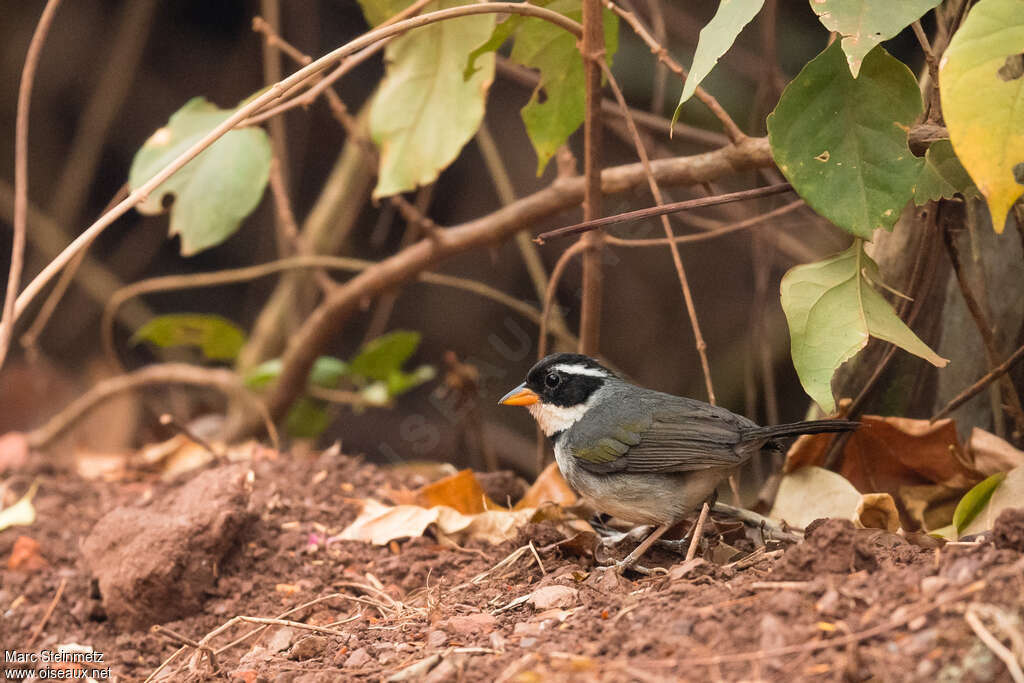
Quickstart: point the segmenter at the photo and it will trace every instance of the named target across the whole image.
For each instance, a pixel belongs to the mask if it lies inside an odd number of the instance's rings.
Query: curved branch
[[[583,196],[583,177],[558,178],[550,186],[486,216],[455,227],[438,230],[434,238],[421,241],[365,270],[329,295],[291,338],[283,359],[282,373],[267,399],[269,411],[276,418],[282,416],[303,388],[316,355],[339,334],[348,317],[359,309],[360,302],[412,279],[421,272],[445,259],[478,247],[502,241],[542,218],[579,204]],[[650,161],[650,171],[658,182],[666,186],[692,184],[714,180],[723,176],[773,165],[767,138],[746,138],[739,143],[700,155]],[[622,192],[647,182],[643,164],[637,163],[605,169],[602,174],[602,192],[607,195]]]

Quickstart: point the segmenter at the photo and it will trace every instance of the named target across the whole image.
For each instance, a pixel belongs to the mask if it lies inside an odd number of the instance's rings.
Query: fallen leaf
[[[39,543],[31,537],[21,535],[15,541],[7,565],[9,570],[18,570],[31,572],[48,567],[48,562],[41,556]]]
[[[437,506],[446,506],[454,509],[463,514],[478,514],[488,510],[505,509],[487,497],[471,469],[465,469],[424,486],[415,492],[410,503],[426,508]]]
[[[1019,450],[1003,439],[985,430],[974,426],[968,440],[967,450],[971,457],[974,468],[982,474],[987,476],[1000,472],[1005,472],[1024,465],[1024,451]]]
[[[565,507],[575,505],[578,501],[578,497],[565,480],[556,463],[550,463],[541,473],[522,498],[516,505],[514,509],[538,508],[547,503],[553,503]]]
[[[820,467],[808,466],[787,474],[782,478],[773,508],[769,514],[771,518],[782,520],[793,526],[804,528],[816,519],[827,518],[849,519],[862,528],[879,528],[895,532],[899,527],[899,518],[894,499],[887,493],[874,493],[862,494],[842,475]]]
[[[362,511],[355,521],[330,540],[353,540],[369,542],[375,545],[385,545],[391,540],[421,536],[432,524],[439,534],[456,542],[471,538],[485,539],[494,545],[510,539],[518,528],[531,520],[535,511],[531,509],[514,511],[492,510],[473,515],[467,515],[447,506],[435,506],[428,508],[412,505],[387,506],[372,499],[366,499]]]
[[[90,480],[119,481],[125,477],[128,458],[128,453],[92,451],[88,449],[80,448],[75,450],[74,455],[75,468],[78,474],[84,479]]]
[[[12,526],[24,526],[31,525],[36,520],[36,511],[32,504],[32,500],[37,491],[38,485],[34,482],[25,494],[14,504],[0,511],[0,531]]]

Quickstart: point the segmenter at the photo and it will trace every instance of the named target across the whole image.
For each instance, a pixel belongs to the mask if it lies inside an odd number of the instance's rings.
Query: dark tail
[[[758,436],[770,439],[809,434],[844,432],[855,430],[860,426],[861,422],[841,419],[831,419],[829,420],[807,421],[774,426],[762,427],[757,430]]]

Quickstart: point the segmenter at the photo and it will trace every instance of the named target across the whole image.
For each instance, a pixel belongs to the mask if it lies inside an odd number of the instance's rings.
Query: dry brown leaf
[[[446,506],[454,509],[463,514],[478,514],[488,510],[505,509],[487,497],[471,469],[465,469],[424,486],[414,492],[409,503],[423,507]]]
[[[983,479],[960,444],[953,419],[945,419],[934,422],[896,417],[862,416],[862,427],[850,434],[843,453],[839,472],[861,492],[885,492],[898,497],[903,486],[938,484],[951,489],[964,490]],[[799,438],[787,456],[786,471],[790,472],[800,466],[822,465],[830,440],[828,435],[813,435]]]
[[[48,563],[40,552],[40,545],[37,541],[30,537],[22,535],[15,539],[7,565],[9,570],[16,570],[28,572],[33,572],[47,567]]]
[[[535,510],[531,509],[515,511],[491,510],[469,516],[447,506],[437,506],[426,508],[414,505],[387,506],[372,499],[366,499],[362,510],[357,519],[332,540],[356,540],[384,546],[392,540],[420,536],[433,524],[438,533],[458,543],[470,538],[482,539],[494,544],[503,542],[514,536],[517,529],[532,519]]]
[[[974,427],[968,440],[967,451],[971,455],[974,468],[986,477],[999,472],[1006,472],[1024,465],[1024,451],[1019,450],[1003,439],[985,430]]]
[[[74,462],[77,473],[83,478],[88,480],[121,481],[126,475],[129,454],[122,452],[102,452],[78,447],[74,452]]]
[[[895,532],[899,527],[899,518],[894,499],[887,493],[876,493],[862,494],[847,480],[839,474],[819,467],[809,466],[787,474],[782,479],[770,517],[784,521],[793,526],[804,528],[816,519],[823,518],[849,519],[862,528],[879,528]]]
[[[556,463],[551,463],[545,468],[527,491],[523,498],[517,503],[514,509],[538,508],[547,503],[553,503],[566,507],[574,505],[578,502],[578,497],[572,490],[561,474]]]

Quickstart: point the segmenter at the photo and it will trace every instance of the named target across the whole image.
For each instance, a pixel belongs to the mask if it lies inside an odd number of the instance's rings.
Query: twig
[[[1013,366],[1024,358],[1024,345],[1022,345],[1005,361],[987,373],[969,387],[956,396],[931,418],[932,422],[947,416],[953,411],[978,394],[993,381],[1007,373]]]
[[[615,237],[610,235],[606,236],[607,243],[618,247],[629,248],[639,248],[661,246],[666,246],[671,241],[678,244],[700,242],[721,237],[739,231],[761,226],[773,219],[804,207],[807,203],[799,199],[765,213],[760,214],[702,233],[674,236],[670,238],[628,239]]]
[[[590,221],[586,221],[539,234],[534,240],[542,244],[549,239],[572,235],[616,224],[640,220],[677,212],[759,198],[792,191],[792,186],[787,182],[773,185],[730,193],[681,201],[618,214]],[[676,241],[684,238],[671,238]]]
[[[225,455],[221,450],[216,448],[187,425],[179,421],[170,413],[165,413],[159,416],[159,423],[164,426],[168,427],[175,432],[182,435],[197,444],[205,450],[214,458],[220,458]]]
[[[686,78],[686,70],[672,58],[667,49],[656,40],[635,14],[620,7],[610,0],[604,0],[605,6],[627,22],[635,32],[649,47],[658,60],[666,66],[682,80]],[[701,87],[697,86],[695,96],[704,104],[721,123],[730,140],[735,143],[743,140],[745,135],[736,124],[716,99]]]
[[[253,406],[262,417],[275,449],[279,449],[279,441],[276,429],[259,400],[249,394],[237,376],[229,370],[205,368],[193,365],[177,363],[167,363],[147,366],[128,374],[114,377],[99,382],[43,425],[28,434],[28,441],[32,448],[39,449],[44,447],[73,425],[88,412],[111,396],[127,391],[154,384],[181,384],[214,388],[233,398],[241,398]]]
[[[582,15],[583,33],[580,51],[584,66],[585,96],[584,143],[584,180],[583,217],[585,221],[597,219],[602,215],[601,165],[602,143],[601,94],[602,66],[606,66],[604,57],[605,49],[601,0],[582,0]],[[585,248],[583,255],[582,296],[580,318],[580,352],[591,355],[598,354],[603,291],[603,233],[593,232],[585,235],[581,240]]]
[[[27,648],[31,649],[47,624],[61,598],[67,583],[67,578],[63,576],[54,596],[42,618],[33,630],[27,644]]]
[[[990,651],[1004,663],[1014,683],[1024,683],[1024,672],[1014,653],[999,641],[985,626],[981,621],[976,611],[976,605],[971,604],[966,611],[964,617],[967,623],[982,642]]]
[[[685,559],[687,561],[694,559],[698,548],[700,544],[703,533],[703,529],[709,510],[709,504],[705,501],[702,506],[700,513],[692,531],[690,543],[687,549],[687,553]]]
[[[151,632],[178,644],[188,646],[200,651],[206,655],[211,667],[213,673],[218,673],[219,667],[214,650],[208,646],[199,643],[178,633],[171,629],[161,625],[155,625],[151,627]]]
[[[317,74],[339,60],[368,46],[395,35],[437,22],[470,15],[504,13],[520,14],[546,20],[578,36],[580,32],[579,24],[554,11],[524,3],[494,2],[453,7],[415,17],[370,31],[321,57],[307,66],[300,69],[245,104],[136,189],[113,209],[102,216],[86,229],[34,278],[16,300],[12,317],[4,316],[3,323],[9,329],[28,305],[57,273],[64,268],[73,256],[88,245],[107,227],[127,211],[148,197],[150,193],[196,156],[252,114],[280,97],[294,86]],[[49,0],[54,4],[60,0]]]
[[[48,0],[30,42],[20,80],[16,116],[15,143],[15,188],[13,230],[10,264],[0,326],[0,367],[4,365],[17,319],[16,306],[23,268],[27,228],[28,200],[28,156],[30,103],[35,77],[43,46],[61,0]]]
[[[933,122],[941,119],[941,113],[938,86],[939,82],[938,61],[931,44],[921,24],[920,18],[911,24],[912,29],[924,53],[929,77],[927,85],[928,89],[928,105],[926,116],[927,122]]]
[[[674,240],[674,234],[668,220],[667,216],[663,214],[661,220],[683,295],[686,308],[695,338],[695,344],[700,360],[709,403],[715,406],[716,400],[706,351],[707,347],[701,331],[692,294],[686,273],[677,244]],[[663,205],[663,196],[652,171],[648,155],[632,118],[629,114],[622,91],[610,69],[605,64],[605,74],[623,113],[637,152],[643,166],[651,194],[658,205]]]
[[[101,334],[106,353],[112,362],[119,364],[114,343],[114,321],[121,306],[130,299],[147,293],[216,286],[253,280],[291,269],[306,268],[325,268],[359,272],[375,267],[379,262],[347,257],[316,255],[300,255],[262,264],[221,271],[156,277],[140,281],[124,287],[114,292],[106,303],[101,322]],[[439,273],[423,272],[416,275],[414,279],[425,283],[439,285],[470,292],[494,301],[511,309],[541,326],[542,312],[530,305],[487,284],[464,278]],[[577,340],[571,333],[554,331],[562,338],[564,343],[575,346]]]
[[[269,134],[273,158],[278,166],[279,181],[283,189],[284,196],[288,197],[288,156],[286,124],[284,118],[274,118],[268,122]],[[262,45],[263,78],[265,86],[272,86],[283,78],[280,43],[267,40]],[[260,0],[261,21],[277,34],[281,25],[280,0]],[[279,206],[276,216],[279,230],[285,228]]]

